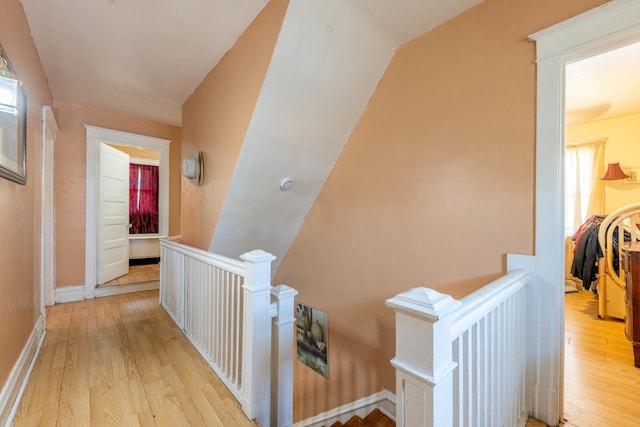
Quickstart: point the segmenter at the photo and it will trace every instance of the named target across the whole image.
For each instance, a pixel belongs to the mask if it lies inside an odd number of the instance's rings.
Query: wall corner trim
[[[530,272],[535,272],[535,255],[516,254],[508,253],[507,256],[507,270],[508,272],[512,271],[516,269],[524,269]]]
[[[395,421],[396,398],[395,394],[388,390],[384,389],[374,394],[319,414],[310,418],[293,423],[293,427],[319,427],[332,424],[339,421],[344,423],[348,421],[352,416],[357,415],[363,418],[369,413],[377,408],[385,415]]]
[[[7,427],[11,425],[34,364],[36,360],[43,342],[45,334],[45,319],[42,313],[38,319],[19,357],[11,371],[6,382],[0,392],[0,426]]]

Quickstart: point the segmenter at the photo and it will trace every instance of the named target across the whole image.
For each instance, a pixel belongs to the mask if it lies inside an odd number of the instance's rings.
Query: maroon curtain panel
[[[158,206],[159,168],[158,166],[130,164],[130,234],[145,234],[158,233]]]

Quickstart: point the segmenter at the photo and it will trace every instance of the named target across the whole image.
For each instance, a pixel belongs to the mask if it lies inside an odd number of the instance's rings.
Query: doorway
[[[564,259],[563,220],[557,213],[563,211],[564,87],[564,72],[566,64],[640,40],[640,1],[614,1],[529,36],[536,41],[537,69],[536,157],[536,177],[535,278],[536,300],[535,304],[536,320],[536,362],[534,368],[534,416],[550,425],[557,425],[562,419],[564,407],[564,312],[565,308],[563,280],[564,272]]]
[[[121,190],[124,194],[121,198],[128,206],[126,214],[122,227],[126,234],[126,247],[117,253],[125,258],[125,265],[122,271],[114,272],[106,278],[100,260],[100,248],[98,254],[98,288],[117,287],[121,290],[126,286],[143,283],[159,281],[160,238],[159,227],[159,187],[160,152],[155,150],[136,148],[108,143],[107,147],[123,154],[127,159],[123,179],[127,181]],[[101,166],[99,171],[100,183],[108,172]],[[104,204],[103,191],[98,191],[101,201],[98,205],[99,211]],[[98,232],[98,249],[103,243]],[[114,220],[112,216],[108,223],[113,224]],[[110,193],[111,198],[115,198],[114,194]],[[106,161],[102,158],[101,165]],[[99,219],[103,217],[100,211]],[[114,253],[114,247],[109,250]],[[102,150],[107,148],[101,145]]]
[[[153,150],[159,152],[159,182],[160,190],[158,196],[158,232],[156,238],[163,238],[168,236],[169,212],[168,200],[169,182],[169,140],[114,130],[85,125],[87,133],[87,152],[86,199],[85,282],[84,294],[86,299],[134,290],[144,290],[144,286],[138,286],[134,289],[119,287],[112,287],[97,288],[98,282],[98,212],[99,148],[101,143],[123,147],[147,150]]]
[[[640,371],[633,367],[633,349],[624,334],[624,291],[611,282],[606,293],[597,287],[602,285],[592,281],[594,270],[586,260],[592,257],[597,248],[588,244],[589,239],[584,237],[599,230],[601,218],[617,209],[637,202],[640,195],[640,182],[600,180],[606,173],[608,164],[619,163],[625,171],[630,172],[630,167],[640,163],[640,149],[638,145],[640,109],[635,100],[640,99],[640,43],[634,43],[595,55],[565,65],[565,139],[568,145],[565,150],[565,219],[568,250],[574,239],[578,239],[577,229],[583,230],[582,236],[578,241],[578,259],[564,279],[571,279],[571,270],[577,274],[580,285],[574,285],[571,292],[565,291],[565,324],[564,415],[568,425],[637,425],[640,421],[640,413],[635,406],[640,394],[635,385],[640,379]],[[566,267],[571,267],[573,251],[567,250]],[[607,309],[600,313],[599,302]]]

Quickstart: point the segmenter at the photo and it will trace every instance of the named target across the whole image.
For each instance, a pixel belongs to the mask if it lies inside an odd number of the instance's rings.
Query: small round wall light
[[[294,186],[294,181],[293,179],[289,177],[284,177],[280,182],[280,189],[283,191],[287,191],[291,190]]]

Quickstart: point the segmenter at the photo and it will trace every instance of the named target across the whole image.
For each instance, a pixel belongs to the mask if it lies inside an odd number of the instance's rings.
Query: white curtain
[[[604,214],[604,183],[599,179],[604,173],[604,146],[607,138],[567,144],[565,155],[565,236],[572,235],[577,229],[588,217],[598,214]]]

